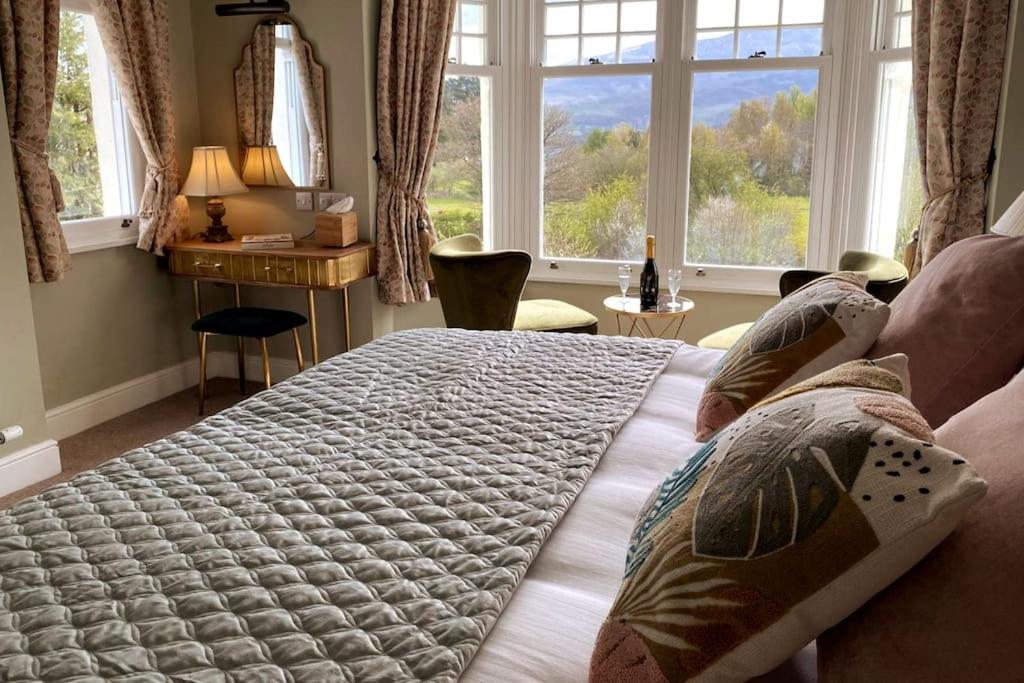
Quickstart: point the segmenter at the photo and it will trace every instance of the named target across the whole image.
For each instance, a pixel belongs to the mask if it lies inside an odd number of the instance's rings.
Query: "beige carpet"
[[[56,484],[68,481],[74,475],[97,466],[128,451],[189,427],[203,419],[198,415],[197,393],[194,387],[59,441],[62,466],[61,474],[1,498],[0,510],[5,509],[22,499],[43,491]],[[222,410],[241,400],[236,379],[216,378],[209,381],[206,405],[207,416]],[[261,384],[249,383],[250,394],[260,390]]]

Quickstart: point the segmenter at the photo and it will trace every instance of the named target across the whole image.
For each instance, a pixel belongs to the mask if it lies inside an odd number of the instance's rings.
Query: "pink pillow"
[[[889,322],[867,354],[872,359],[903,352],[909,356],[913,402],[933,427],[940,425],[952,415],[1005,384],[1024,363],[1024,237],[983,235],[958,242],[945,250],[920,273],[892,303]]]
[[[988,495],[969,510],[960,528],[912,570],[839,625],[818,638],[819,675],[822,682],[835,681],[996,681],[1021,680],[1020,648],[1022,639],[1019,613],[1024,603],[1024,525],[1021,520],[1024,488],[1024,372],[1005,386],[952,417],[935,435],[938,445],[962,454],[989,484]]]

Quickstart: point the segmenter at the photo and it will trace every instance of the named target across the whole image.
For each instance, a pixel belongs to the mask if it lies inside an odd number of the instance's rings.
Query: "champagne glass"
[[[618,280],[619,286],[622,296],[622,301],[624,307],[628,300],[626,295],[628,291],[630,284],[632,269],[630,265],[620,265],[618,268]]]
[[[672,310],[678,310],[682,305],[677,302],[676,298],[681,285],[682,273],[680,269],[670,269],[667,273],[668,287],[671,297],[671,301],[668,306]]]

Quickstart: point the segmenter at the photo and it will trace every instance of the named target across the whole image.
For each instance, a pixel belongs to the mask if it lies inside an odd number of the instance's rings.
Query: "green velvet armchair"
[[[597,317],[584,310],[564,302],[552,300],[520,300],[533,261],[528,253],[514,250],[484,251],[481,240],[476,235],[464,234],[441,241],[431,249],[430,262],[447,327],[477,330],[505,330],[597,333]]]
[[[869,252],[852,250],[844,252],[840,258],[838,266],[838,271],[850,271],[866,273],[870,279],[866,287],[867,292],[886,303],[891,302],[903,289],[908,284],[909,274],[903,264],[891,258]],[[747,322],[737,324],[715,332],[701,339],[698,343],[699,347],[726,350],[732,347],[754,323]],[[784,297],[817,278],[826,275],[832,271],[822,271],[799,269],[784,272],[780,277],[779,284],[780,295]]]

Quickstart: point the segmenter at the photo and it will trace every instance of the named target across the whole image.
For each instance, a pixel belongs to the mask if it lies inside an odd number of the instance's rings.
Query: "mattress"
[[[588,484],[565,515],[525,575],[514,596],[460,680],[474,683],[543,681],[547,683],[563,683],[586,681],[592,646],[621,584],[629,535],[641,506],[661,480],[695,453],[700,445],[694,439],[696,410],[707,377],[723,352],[684,346],[679,348],[632,418],[624,425],[595,469]],[[813,644],[775,671],[762,678],[766,681],[816,681],[816,658]]]

